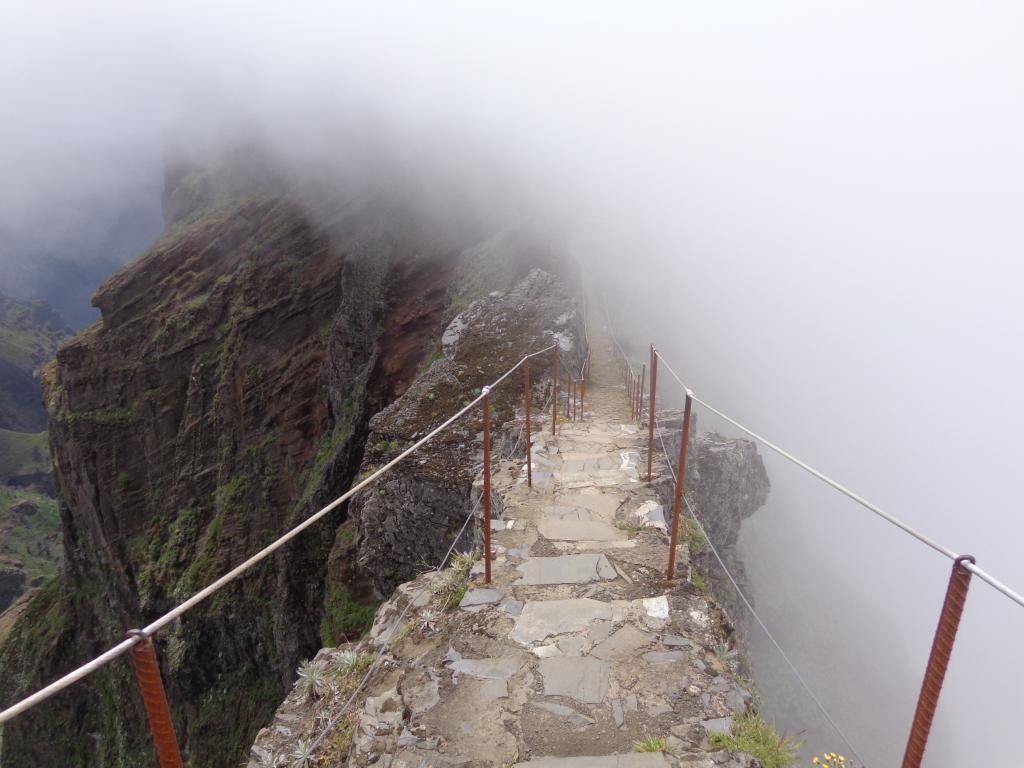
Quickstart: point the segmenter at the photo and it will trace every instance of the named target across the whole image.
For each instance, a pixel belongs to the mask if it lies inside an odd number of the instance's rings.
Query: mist
[[[561,4],[387,3],[366,7],[303,1],[279,8],[238,2],[180,2],[162,7],[15,3],[0,34],[0,93],[6,112],[0,131],[0,253],[5,281],[31,293],[43,278],[25,238],[32,236],[70,263],[96,262],[98,249],[67,246],[93,218],[84,202],[108,201],[135,222],[156,210],[166,148],[201,157],[255,136],[283,168],[342,184],[385,168],[428,189],[438,178],[462,180],[460,192],[437,186],[435,205],[473,205],[494,215],[556,219],[632,350],[654,342],[701,397],[979,564],[1019,590],[1024,583],[1020,548],[1024,527],[1016,485],[1024,409],[1019,397],[1024,188],[1024,8],[1010,3]],[[897,762],[948,575],[945,560],[761,448],[774,486],[768,505],[744,526],[740,546],[758,610],[864,757],[873,767]],[[1024,628],[1024,611],[975,579],[928,759],[931,766],[1002,764],[1012,748],[1023,663],[1014,650]],[[769,648],[755,637],[751,653],[769,714],[817,751],[841,747],[796,689]],[[736,433],[704,412],[701,426]]]

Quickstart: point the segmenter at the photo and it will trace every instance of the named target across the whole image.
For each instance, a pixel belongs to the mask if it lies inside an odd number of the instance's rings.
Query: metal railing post
[[[525,415],[525,429],[527,468],[528,487],[532,489],[532,449],[531,434],[530,369],[529,357],[526,357],[524,367],[524,393]]]
[[[976,563],[975,558],[968,555],[957,557],[954,562],[919,697],[902,765],[903,768],[919,768],[922,762],[929,734],[967,596],[972,574],[962,566],[964,562]]]
[[[126,635],[141,638],[131,649],[133,665],[153,739],[160,768],[182,768],[183,765],[165,692],[154,647],[148,635],[140,630],[131,630]]]
[[[653,343],[650,348],[651,359],[650,363],[651,367],[649,406],[651,415],[649,422],[647,476],[648,483],[652,480],[652,470],[654,447],[655,417],[654,416],[656,404],[657,368],[657,355]]]
[[[551,373],[552,383],[552,436],[556,436],[557,418],[557,391],[558,369],[558,348],[557,343],[552,351],[552,369]]]
[[[671,581],[674,577],[676,550],[682,500],[685,489],[685,480],[686,464],[692,396],[689,390],[686,395],[682,428],[680,439],[680,449],[675,490],[667,580]]]
[[[646,364],[642,365],[642,366],[638,389],[638,395],[637,418],[639,425],[642,426],[643,420],[643,403],[644,405],[643,393],[646,371]]]
[[[485,387],[483,402],[483,484],[484,506],[484,547],[485,583],[489,584],[491,580],[491,475],[490,448],[490,428],[489,387]]]

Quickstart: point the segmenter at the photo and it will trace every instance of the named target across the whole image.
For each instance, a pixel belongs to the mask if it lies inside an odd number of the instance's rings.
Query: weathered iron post
[[[646,373],[646,364],[642,365],[641,376],[638,385],[637,414],[637,420],[640,426],[642,426],[643,420],[643,406],[644,402],[643,395],[643,391]]]
[[[525,418],[525,428],[528,487],[532,488],[532,452],[531,429],[530,376],[530,359],[526,356],[524,364],[524,396]]]
[[[150,727],[160,768],[182,768],[183,765],[165,692],[154,647],[149,637],[141,630],[131,630],[126,634],[140,639],[131,649],[131,654],[135,673]]]
[[[491,479],[490,446],[490,416],[489,399],[490,387],[483,387],[483,484],[484,506],[484,547],[485,583],[489,584],[491,580]]]
[[[676,550],[678,538],[679,521],[683,496],[685,489],[685,480],[686,464],[692,396],[688,390],[686,396],[682,429],[680,437],[680,448],[675,490],[667,580],[671,581],[674,577]]]
[[[975,563],[975,557],[965,555],[957,558],[954,562],[920,693],[902,765],[903,768],[920,768],[925,751],[931,727],[964,607],[972,574],[964,566],[965,562]]]
[[[657,353],[652,343],[650,348],[651,360],[650,359],[651,371],[649,405],[650,412],[648,444],[647,478],[648,482],[652,481],[652,470],[654,447],[655,419],[657,372]]]
[[[557,341],[552,351],[551,373],[552,383],[552,436],[554,437],[556,433],[557,421],[557,398],[558,360],[558,347]]]

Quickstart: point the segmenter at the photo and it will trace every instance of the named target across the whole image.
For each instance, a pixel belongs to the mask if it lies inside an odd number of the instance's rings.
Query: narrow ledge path
[[[492,766],[526,768],[623,768],[748,766],[749,759],[710,747],[707,734],[728,729],[732,715],[746,710],[750,697],[722,650],[721,611],[687,582],[688,554],[684,545],[677,549],[677,583],[665,584],[668,542],[657,489],[667,484],[643,482],[637,472],[645,435],[632,420],[610,338],[599,328],[591,328],[591,368],[583,417],[575,422],[561,419],[554,437],[547,416],[546,428],[533,436],[533,489],[526,486],[524,465],[508,461],[494,473],[501,517],[492,522],[493,551],[492,583],[484,586],[482,562],[473,565],[467,591],[457,607],[437,612],[447,573],[427,574],[403,586],[379,611],[368,641],[373,651],[395,630],[385,662],[370,681],[363,706],[340,724],[348,736],[330,734],[321,765],[429,768]],[[286,747],[310,718],[326,720],[344,697],[336,691],[318,703],[293,692],[255,744],[251,764]],[[317,657],[329,668],[344,650],[324,649]],[[639,752],[636,745],[656,742],[664,751]],[[401,628],[395,623],[410,601],[414,601]],[[665,477],[668,468],[656,462],[656,472]]]

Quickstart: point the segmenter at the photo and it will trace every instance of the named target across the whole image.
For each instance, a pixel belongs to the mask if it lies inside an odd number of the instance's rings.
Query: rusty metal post
[[[962,566],[964,562],[976,563],[974,556],[965,555],[957,558],[954,562],[919,697],[902,765],[903,768],[917,768],[921,766],[931,727],[964,607],[972,573]]]
[[[685,490],[685,476],[692,399],[691,395],[688,391],[686,395],[682,428],[680,439],[680,448],[675,489],[673,512],[667,580],[671,581],[674,577],[676,550],[682,501]]]
[[[575,422],[577,418],[577,409],[578,381],[574,378],[572,381],[571,389],[572,397],[572,421]]]
[[[651,368],[649,407],[651,415],[649,422],[647,476],[648,483],[652,480],[652,468],[654,448],[655,419],[654,415],[655,411],[657,374],[657,353],[652,343],[650,348],[651,358],[650,362]]]
[[[552,351],[551,375],[552,381],[552,436],[554,437],[556,433],[557,421],[557,391],[558,369],[558,348],[557,343]]]
[[[586,379],[585,374],[581,381],[580,404],[580,420],[583,421],[583,412],[585,397],[586,383]]]
[[[572,386],[572,380],[568,370],[567,371],[566,397],[565,412],[565,416],[568,420],[570,416],[570,406]]]
[[[526,450],[527,466],[528,487],[532,488],[532,453],[531,430],[530,373],[530,366],[529,357],[526,357],[524,367],[524,390],[525,424]]]
[[[141,639],[131,649],[133,665],[154,743],[160,768],[182,768],[183,764],[179,749],[154,647],[149,637],[140,630],[131,630],[127,634]]]
[[[484,507],[484,547],[485,583],[489,584],[491,580],[491,475],[490,448],[490,428],[489,387],[485,387],[483,402],[483,485]]]
[[[638,396],[637,419],[640,426],[642,426],[643,420],[643,405],[644,401],[643,397],[643,393],[646,371],[646,364],[644,364],[641,371],[641,375],[638,388]]]

